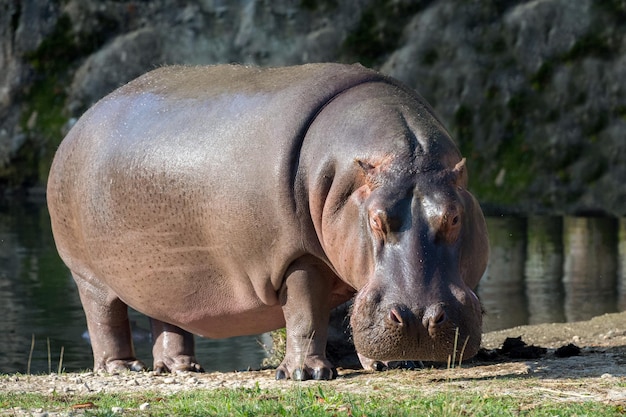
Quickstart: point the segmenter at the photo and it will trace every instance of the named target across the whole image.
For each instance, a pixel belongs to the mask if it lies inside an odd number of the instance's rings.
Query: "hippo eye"
[[[379,238],[383,238],[387,231],[386,218],[386,213],[382,210],[378,209],[370,212],[369,217],[370,228]]]
[[[445,230],[453,230],[457,228],[459,226],[460,222],[460,215],[456,214],[452,216],[444,216],[442,227]]]
[[[460,214],[456,213],[454,214],[450,213],[443,216],[437,232],[437,236],[438,240],[444,241],[448,243],[451,243],[456,241],[459,235],[461,220]]]

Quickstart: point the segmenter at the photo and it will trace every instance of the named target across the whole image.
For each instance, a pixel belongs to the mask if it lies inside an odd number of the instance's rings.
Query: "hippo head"
[[[379,83],[369,83],[350,89],[329,103],[311,126],[307,135],[338,156],[328,162],[322,158],[309,162],[313,167],[310,206],[317,231],[329,262],[338,276],[357,291],[351,316],[354,343],[359,354],[369,359],[382,361],[409,360],[445,361],[471,357],[477,352],[481,340],[482,309],[474,291],[486,267],[489,250],[486,226],[479,204],[467,190],[467,171],[465,161],[446,130],[423,99],[404,89]]]
[[[359,162],[365,172],[366,182],[362,190],[360,205],[360,236],[372,250],[373,266],[355,299],[351,319],[355,347],[360,354],[373,360],[421,360],[438,361],[457,360],[475,355],[480,345],[482,317],[481,306],[473,290],[484,271],[488,250],[484,219],[476,200],[466,191],[465,159],[450,169],[440,169],[415,175],[404,172],[382,172],[381,168]]]

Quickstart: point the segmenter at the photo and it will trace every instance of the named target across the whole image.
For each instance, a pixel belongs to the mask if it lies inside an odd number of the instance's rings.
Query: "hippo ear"
[[[467,184],[468,178],[466,164],[466,158],[462,158],[455,166],[452,171],[453,175],[453,181],[456,186],[462,188],[467,188]]]
[[[360,168],[362,176],[366,185],[372,190],[378,187],[380,180],[380,174],[382,170],[384,162],[378,163],[374,163],[366,161],[359,159],[354,160]]]
[[[356,159],[355,161],[361,169],[366,176],[370,176],[375,174],[378,170],[377,166],[367,161]]]

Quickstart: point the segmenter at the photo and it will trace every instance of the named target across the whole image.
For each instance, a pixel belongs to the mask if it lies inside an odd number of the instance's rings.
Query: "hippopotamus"
[[[482,309],[474,291],[485,269],[488,255],[488,237],[480,206],[468,190],[467,164],[442,123],[420,95],[398,81],[362,66],[329,63],[273,68],[232,65],[200,66],[167,66],[148,72],[101,99],[76,122],[57,150],[49,175],[47,197],[56,248],[75,280],[86,317],[93,350],[94,369],[110,372],[147,369],[134,353],[127,311],[129,306],[150,318],[153,337],[153,369],[158,372],[203,370],[195,357],[193,335],[212,338],[259,334],[286,326],[286,355],[276,371],[277,379],[333,379],[337,369],[324,357],[330,310],[354,297],[350,320],[355,347],[365,364],[399,360],[449,361],[473,356],[481,341]]]

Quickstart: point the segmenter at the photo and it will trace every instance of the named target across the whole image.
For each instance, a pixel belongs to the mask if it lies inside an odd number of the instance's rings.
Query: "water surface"
[[[490,238],[491,255],[487,270],[479,285],[478,294],[485,308],[484,329],[488,331],[513,327],[519,325],[552,322],[569,322],[585,320],[598,315],[624,310],[625,303],[619,301],[623,296],[623,262],[626,256],[618,256],[618,250],[624,251],[624,234],[617,233],[619,229],[624,229],[624,221],[605,217],[492,217],[487,219]]]

